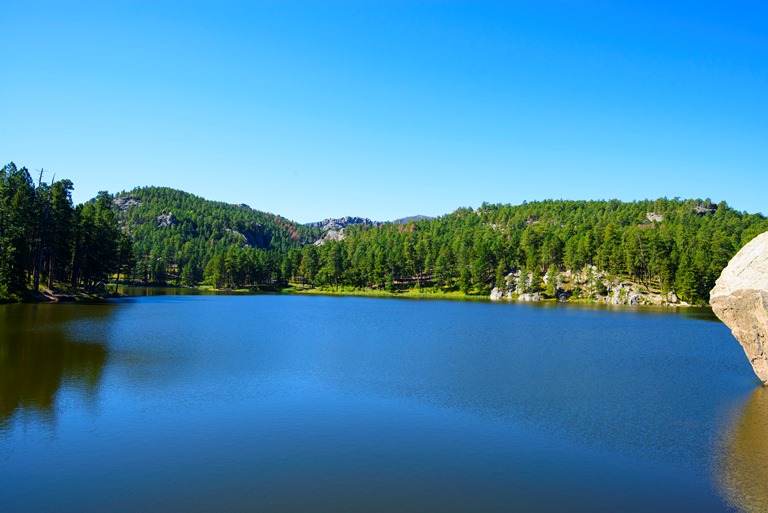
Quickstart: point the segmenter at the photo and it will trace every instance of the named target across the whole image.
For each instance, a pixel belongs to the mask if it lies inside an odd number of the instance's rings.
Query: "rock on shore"
[[[715,314],[731,329],[734,336],[742,346],[755,372],[764,385],[768,383],[768,231],[756,237],[741,249],[731,260],[718,279],[710,294],[710,303]]]
[[[624,278],[610,275],[594,266],[589,265],[578,271],[568,270],[552,274],[548,273],[540,277],[541,282],[535,288],[530,285],[536,281],[532,272],[522,273],[518,270],[508,274],[502,287],[496,286],[491,290],[490,299],[494,301],[504,300],[533,301],[543,300],[543,296],[535,291],[545,287],[549,288],[549,296],[562,302],[578,300],[591,301],[602,304],[621,305],[691,306],[686,302],[681,300],[673,290],[663,294],[660,290],[650,290],[648,285],[628,280]],[[555,280],[551,287],[547,287],[550,279]]]

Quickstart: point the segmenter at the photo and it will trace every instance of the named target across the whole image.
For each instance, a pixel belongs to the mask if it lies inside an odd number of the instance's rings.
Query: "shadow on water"
[[[768,388],[760,387],[754,391],[734,416],[733,421],[721,440],[716,471],[715,481],[723,497],[734,507],[740,511],[753,512],[768,512]]]
[[[14,419],[32,413],[47,422],[54,422],[57,394],[65,384],[80,392],[87,398],[94,397],[99,387],[104,366],[107,360],[107,349],[101,342],[88,335],[87,330],[72,330],[72,323],[76,318],[78,322],[98,321],[109,316],[113,307],[106,304],[93,305],[9,305],[0,307],[0,429],[11,427]]]
[[[269,294],[264,292],[254,292],[246,290],[221,290],[203,289],[184,287],[160,286],[149,286],[145,287],[139,286],[120,286],[120,292],[130,297],[145,297],[168,296],[239,296],[260,295]]]

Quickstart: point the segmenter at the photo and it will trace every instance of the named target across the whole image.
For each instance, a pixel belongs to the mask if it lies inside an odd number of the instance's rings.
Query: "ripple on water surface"
[[[748,364],[726,328],[703,311],[662,311],[336,297],[202,295],[141,297],[98,305],[49,305],[33,314],[29,304],[0,308],[0,359],[3,400],[0,415],[0,495],[13,511],[47,511],[53,503],[63,511],[136,510],[410,511],[429,510],[464,511],[721,511],[736,507],[750,511],[766,503],[750,479],[761,468],[746,447],[761,447],[761,400]]]

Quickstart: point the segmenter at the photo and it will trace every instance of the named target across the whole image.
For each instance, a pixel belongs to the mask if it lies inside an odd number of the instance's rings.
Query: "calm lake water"
[[[654,310],[427,300],[403,300],[349,297],[157,295],[96,304],[0,305],[0,511],[143,511],[535,511],[768,511],[768,397],[728,329],[705,310]]]

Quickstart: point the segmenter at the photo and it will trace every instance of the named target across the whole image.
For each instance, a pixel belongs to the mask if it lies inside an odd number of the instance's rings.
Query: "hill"
[[[718,276],[735,253],[758,234],[768,231],[768,220],[762,215],[736,211],[723,202],[716,205],[708,200],[678,198],[622,202],[617,200],[581,201],[550,200],[511,205],[485,203],[476,209],[462,208],[439,218],[412,220],[403,223],[374,223],[362,218],[344,218],[307,226],[250,207],[211,201],[172,188],[144,187],[112,196],[102,191],[93,201],[75,207],[71,200],[72,183],[65,179],[50,184],[33,180],[28,171],[11,163],[0,169],[0,300],[19,300],[55,287],[77,290],[103,290],[104,281],[121,277],[142,283],[208,284],[216,288],[295,284],[328,290],[396,292],[409,289],[424,293],[452,293],[517,298],[584,299],[616,302],[705,303]]]
[[[504,296],[524,296],[623,300],[624,295],[651,292],[693,303],[705,303],[714,282],[731,257],[754,236],[768,230],[768,221],[763,215],[738,212],[724,203],[714,204],[706,200],[657,199],[631,202],[546,200],[518,205],[484,204],[477,209],[461,208],[440,218],[411,220],[403,224],[370,222],[363,218],[328,220],[308,226],[244,206],[209,201],[174,189],[148,187],[117,195],[114,202],[119,222],[135,243],[136,277],[142,282],[207,283],[221,289],[268,283],[294,283],[334,289],[395,291],[415,288],[422,292],[447,292],[486,295],[495,287]],[[343,237],[334,231],[343,224]],[[322,238],[323,245],[312,244]]]
[[[484,204],[478,209],[461,208],[443,217],[400,225],[386,224],[376,227],[352,226],[345,228],[345,240],[302,250],[302,261],[297,274],[317,285],[394,290],[415,287],[423,291],[449,291],[486,295],[494,286],[504,290],[514,289],[514,294],[539,294],[543,297],[557,298],[570,297],[598,299],[608,297],[608,285],[626,280],[665,295],[671,293],[689,303],[705,303],[716,279],[731,257],[754,236],[768,229],[768,222],[764,216],[735,211],[725,203],[714,204],[706,200],[661,199],[631,202],[546,200],[513,206]],[[563,291],[558,275],[569,276],[569,289]]]
[[[278,256],[315,240],[321,235],[321,231],[291,221],[280,216],[255,210],[244,204],[236,205],[207,200],[183,191],[160,187],[144,187],[117,194],[114,200],[118,221],[125,232],[129,233],[133,241],[136,260],[136,277],[141,281],[149,283],[177,282],[192,285],[202,281],[205,268],[216,254],[230,252],[230,257],[244,260],[253,259],[270,268],[279,266],[280,260]]]

